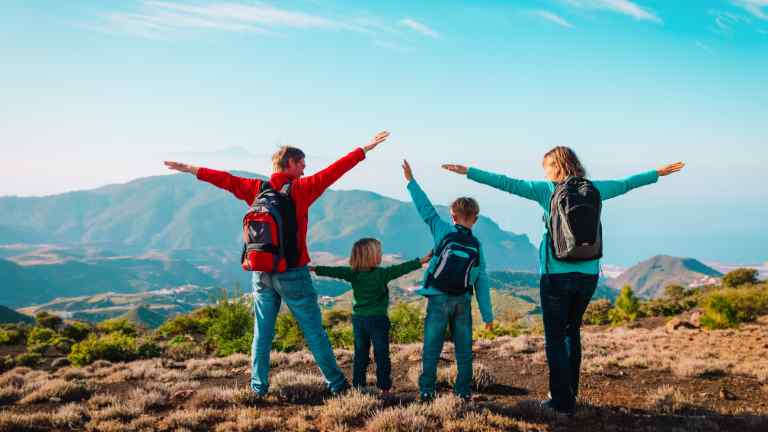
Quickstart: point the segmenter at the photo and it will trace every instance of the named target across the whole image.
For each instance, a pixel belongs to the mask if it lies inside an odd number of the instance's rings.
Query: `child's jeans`
[[[352,320],[354,335],[354,346],[353,387],[365,387],[367,370],[370,360],[369,355],[372,344],[376,365],[377,387],[382,390],[388,390],[392,387],[391,376],[391,367],[389,347],[389,339],[390,321],[386,315],[376,316],[363,316],[353,315]]]
[[[437,365],[443,346],[446,328],[450,325],[450,333],[454,341],[457,372],[457,376],[453,392],[460,397],[471,397],[472,378],[473,372],[471,297],[467,295],[428,295],[427,313],[425,324],[422,363],[422,371],[419,381],[419,391],[422,396],[434,397],[435,393]]]

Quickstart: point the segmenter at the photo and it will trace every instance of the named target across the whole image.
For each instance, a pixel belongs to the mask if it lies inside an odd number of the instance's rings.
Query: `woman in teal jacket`
[[[583,315],[597,286],[600,269],[599,260],[572,262],[561,261],[552,256],[548,241],[547,222],[539,250],[540,290],[544,324],[547,360],[550,372],[550,387],[551,399],[542,402],[544,406],[569,415],[574,411],[578,390],[581,356],[580,329]],[[442,165],[445,169],[466,176],[472,180],[536,202],[544,209],[544,221],[549,221],[550,201],[557,184],[570,177],[586,177],[586,172],[574,151],[567,147],[556,147],[544,155],[542,164],[548,181],[531,181],[516,179],[461,165]],[[621,180],[593,181],[603,200],[611,199],[639,187],[655,183],[660,176],[665,176],[681,170],[685,164],[680,162],[655,170],[648,171]]]

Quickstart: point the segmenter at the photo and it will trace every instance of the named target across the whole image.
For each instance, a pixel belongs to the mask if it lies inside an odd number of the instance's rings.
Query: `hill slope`
[[[0,305],[0,324],[17,323],[22,323],[31,324],[35,322],[35,319],[30,316],[20,313],[16,311],[5,306]]]
[[[652,298],[661,295],[665,286],[671,284],[678,284],[686,286],[708,277],[722,277],[721,273],[693,258],[683,258],[664,255],[657,255],[628,269],[617,277],[609,280],[610,285],[617,289],[628,283],[639,297]]]
[[[160,313],[154,311],[145,305],[140,305],[130,309],[130,310],[117,318],[126,318],[127,320],[147,329],[153,329],[158,327],[166,321],[166,316]]]

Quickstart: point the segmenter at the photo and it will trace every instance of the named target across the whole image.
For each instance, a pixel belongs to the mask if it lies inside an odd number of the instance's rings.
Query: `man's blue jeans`
[[[578,391],[581,360],[581,352],[580,329],[584,313],[597,287],[598,275],[578,273],[564,273],[560,274],[542,275],[540,281],[540,290],[545,338],[545,348],[550,375],[549,382],[553,408],[560,410],[574,410]]]
[[[422,371],[419,381],[419,391],[422,396],[434,397],[435,393],[437,365],[443,346],[446,328],[450,327],[450,333],[454,341],[457,372],[457,376],[453,392],[460,397],[467,397],[471,396],[473,372],[471,297],[464,295],[453,296],[449,295],[432,295],[427,297],[427,314],[425,322],[424,339],[422,362]]]
[[[354,347],[353,386],[358,387],[366,387],[367,371],[370,360],[370,351],[372,344],[376,365],[377,387],[382,390],[390,390],[392,386],[391,375],[391,366],[389,348],[390,319],[385,315],[381,316],[361,316],[353,315],[352,320],[354,335]]]
[[[322,325],[322,318],[317,296],[307,267],[289,269],[283,273],[253,273],[253,290],[255,319],[252,349],[252,368],[251,387],[258,395],[266,395],[269,385],[270,353],[274,336],[276,319],[283,299],[297,321],[303,334],[306,343],[313,355],[331,391],[335,393],[348,388],[348,383],[338,365],[327,335]]]

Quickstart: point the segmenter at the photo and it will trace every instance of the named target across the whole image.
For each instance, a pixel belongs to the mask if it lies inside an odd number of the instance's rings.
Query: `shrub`
[[[664,287],[663,296],[664,298],[672,300],[677,300],[681,299],[686,296],[686,288],[680,285],[676,284],[671,284]]]
[[[756,269],[746,268],[740,268],[727,273],[722,280],[724,286],[733,288],[738,287],[743,285],[756,284],[758,283],[758,272]]]
[[[91,331],[91,326],[85,323],[77,322],[72,323],[64,326],[59,333],[64,337],[74,340],[75,342],[79,342],[86,338]]]
[[[34,352],[27,352],[17,355],[15,358],[15,364],[19,366],[23,366],[32,367],[37,366],[41,362],[42,358],[41,354]]]
[[[21,345],[25,344],[26,336],[25,332],[23,330],[14,328],[8,328],[6,329],[0,329],[0,345]]]
[[[279,373],[272,378],[272,387],[280,399],[284,400],[291,403],[303,403],[316,402],[320,401],[327,391],[327,387],[325,381],[321,376],[295,372],[288,370]]]
[[[345,349],[350,349],[354,347],[354,332],[351,323],[347,324],[342,324],[326,329],[332,347],[336,349],[340,348]]]
[[[679,390],[669,385],[663,385],[654,392],[648,395],[648,399],[649,405],[656,410],[666,414],[673,414],[692,409],[693,407],[691,398],[685,395]]]
[[[97,360],[106,360],[111,362],[120,361],[129,361],[137,358],[137,351],[136,342],[134,338],[120,332],[99,336],[91,335],[86,339],[74,345],[68,357],[72,364],[79,366],[90,364]]]
[[[144,359],[160,357],[163,353],[163,349],[156,342],[149,340],[143,340],[139,344],[137,348],[137,356]]]
[[[382,402],[377,398],[371,395],[363,393],[358,390],[353,390],[344,395],[331,399],[322,407],[319,418],[320,424],[324,426],[323,430],[332,430],[335,428],[361,426],[365,423],[366,419],[370,418],[376,411],[382,407]]]
[[[44,384],[25,397],[19,402],[23,404],[43,402],[55,398],[61,401],[68,402],[79,401],[84,399],[88,396],[89,392],[83,384],[68,381],[61,379],[54,379],[44,383]]]
[[[694,308],[698,305],[697,299],[690,297],[686,297],[674,300],[666,298],[654,299],[640,304],[640,311],[642,316],[662,316],[667,317],[679,315],[681,313]]]
[[[390,337],[393,343],[404,344],[421,341],[423,337],[424,327],[424,315],[418,307],[405,303],[399,303],[391,309],[390,316],[391,326]]]
[[[167,356],[175,360],[184,360],[205,354],[205,348],[193,338],[190,336],[183,336],[179,335],[174,337],[171,341],[168,342],[165,352]]]
[[[27,342],[29,346],[36,345],[47,345],[57,336],[56,332],[46,327],[33,327],[30,331],[27,337]]]
[[[38,326],[46,328],[53,330],[57,329],[63,322],[62,318],[56,315],[50,313],[46,311],[40,311],[35,315],[35,319]]]
[[[61,336],[57,336],[51,341],[51,345],[54,346],[63,352],[68,353],[70,352],[71,348],[76,342],[75,340]]]
[[[611,322],[611,311],[613,307],[612,303],[606,299],[600,299],[589,303],[587,308],[583,317],[583,322],[588,325],[603,325]]]
[[[254,317],[249,304],[239,299],[230,300],[225,298],[219,301],[215,308],[215,316],[212,320],[210,326],[207,331],[207,340],[212,343],[216,350],[216,354],[220,356],[226,356],[236,353],[250,353],[253,336]]]
[[[483,326],[475,327],[473,331],[473,339],[476,340],[480,339],[491,340],[504,336],[517,336],[521,334],[520,327],[516,324],[494,323],[490,331]]]
[[[703,299],[704,313],[701,319],[702,326],[709,329],[718,329],[734,327],[741,323],[754,320],[757,316],[768,313],[768,285],[757,285],[751,287],[738,289],[728,288],[711,292]]]
[[[300,329],[298,323],[292,315],[287,313],[283,313],[278,315],[275,328],[275,337],[273,341],[273,350],[288,352],[297,351],[304,347],[304,340]]]
[[[156,331],[156,332],[164,337],[173,337],[187,334],[191,335],[200,334],[206,334],[211,320],[205,312],[197,313],[178,315],[162,324]]]
[[[102,322],[97,325],[98,330],[105,333],[120,333],[127,336],[135,336],[138,334],[139,330],[135,324],[124,318],[113,318]]]
[[[611,311],[611,321],[616,324],[624,322],[636,320],[640,315],[640,304],[638,299],[633,292],[631,286],[625,285],[621,290],[620,294],[616,300],[615,306]]]

